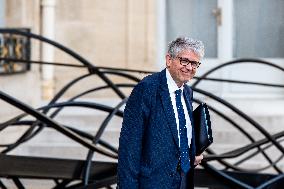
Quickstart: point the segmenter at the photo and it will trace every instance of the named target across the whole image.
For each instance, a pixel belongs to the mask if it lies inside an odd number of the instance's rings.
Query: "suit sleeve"
[[[143,136],[145,127],[148,120],[149,114],[150,105],[149,101],[150,95],[147,95],[149,89],[143,83],[139,83],[133,90],[129,98],[125,108],[121,132],[119,142],[118,165],[118,189],[139,189],[139,181],[140,165],[143,142]]]

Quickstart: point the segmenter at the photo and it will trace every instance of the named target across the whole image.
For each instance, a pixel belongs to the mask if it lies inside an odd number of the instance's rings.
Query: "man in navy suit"
[[[193,78],[204,54],[204,46],[202,42],[197,40],[181,37],[171,42],[168,47],[168,51],[166,55],[166,69],[146,77],[135,86],[129,98],[125,108],[123,122],[119,141],[118,174],[118,189],[183,189],[194,188],[193,177],[193,168],[202,161],[203,155],[195,156],[195,149],[194,134],[192,125],[194,121],[192,117],[192,89],[186,83]]]

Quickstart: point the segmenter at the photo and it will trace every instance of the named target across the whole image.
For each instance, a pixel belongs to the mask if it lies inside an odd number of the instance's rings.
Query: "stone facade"
[[[13,75],[1,76],[0,82],[0,86],[1,90],[31,105],[36,105],[40,104],[41,98],[40,66],[36,65],[32,65],[31,71],[23,74]],[[28,0],[14,0],[10,1],[6,1],[5,4],[6,8],[5,27],[10,28],[30,28],[33,33],[40,33],[40,29],[39,25],[40,21],[40,0],[34,0],[30,1]],[[39,41],[32,41],[32,50],[31,55],[33,60],[40,60],[39,46]],[[10,106],[2,102],[1,100],[0,105],[1,106],[0,113],[2,115],[6,115],[15,112],[16,110]]]
[[[120,1],[115,1],[111,0],[107,1],[92,0],[78,1],[74,0],[70,1],[57,1],[56,8],[56,41],[63,44],[76,52],[96,66],[114,67],[136,69],[155,70],[155,40],[153,36],[155,35],[155,22],[154,1],[130,1],[126,0]],[[55,74],[56,90],[60,89],[71,78],[78,76],[78,71],[72,72],[66,72],[66,67],[56,67]],[[56,51],[55,60],[61,62],[75,63],[75,60],[67,56],[64,56],[62,52]],[[100,81],[94,81],[84,85],[86,87],[94,87]],[[119,81],[119,78],[114,79]]]
[[[148,0],[144,1],[134,1],[124,0],[120,1],[110,0],[105,1],[93,0],[85,0],[81,1],[73,0],[57,0],[55,6],[55,41],[71,49],[89,61],[95,66],[118,67],[123,68],[153,70],[157,70],[156,64],[155,17],[155,1]],[[6,27],[26,27],[31,28],[31,31],[36,34],[41,34],[41,19],[42,1],[38,0],[29,1],[29,0],[11,0],[6,2]],[[13,76],[7,77],[11,87],[6,92],[13,91],[26,90],[25,86],[29,85],[26,75],[33,78],[34,85],[30,89],[38,91],[31,96],[26,96],[28,102],[32,101],[32,104],[37,104],[42,96],[41,92],[42,88],[40,67],[36,65],[32,65],[32,71],[20,76],[22,82],[28,84],[19,86],[17,90],[13,89],[16,84],[11,83],[12,80],[19,81]],[[54,81],[55,91],[57,91],[71,79],[78,76],[79,70],[62,67],[56,67],[54,73]],[[75,63],[79,63],[71,57],[59,50],[55,50],[54,62]],[[32,60],[40,60],[40,47],[37,40],[33,40],[32,49]],[[90,84],[93,88],[96,81]],[[1,85],[7,82],[0,82]],[[11,92],[12,96],[15,93]]]

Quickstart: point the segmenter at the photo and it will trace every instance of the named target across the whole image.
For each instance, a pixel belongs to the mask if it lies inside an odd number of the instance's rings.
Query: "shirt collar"
[[[170,93],[172,93],[176,91],[177,90],[181,89],[183,91],[184,86],[183,85],[179,88],[172,77],[169,71],[168,70],[167,68],[166,70],[166,76],[169,92]]]

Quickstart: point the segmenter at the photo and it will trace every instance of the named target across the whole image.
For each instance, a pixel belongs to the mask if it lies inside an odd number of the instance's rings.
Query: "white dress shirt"
[[[167,68],[166,70],[166,75],[167,83],[171,99],[172,104],[174,111],[176,121],[177,125],[178,136],[179,140],[179,145],[180,147],[180,142],[179,125],[178,113],[177,111],[175,95],[175,91],[180,89],[182,90],[181,97],[182,97],[181,100],[183,106],[186,122],[187,133],[188,143],[189,147],[191,143],[192,133],[192,127],[189,115],[186,104],[184,98],[183,91],[184,87],[182,86],[179,88],[173,79],[168,70]]]

